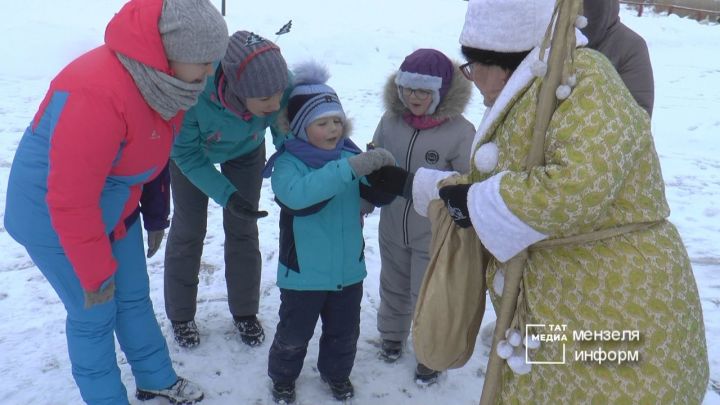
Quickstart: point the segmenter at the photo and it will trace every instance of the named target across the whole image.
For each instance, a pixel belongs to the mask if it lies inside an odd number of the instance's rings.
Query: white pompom
[[[330,76],[330,74],[326,66],[313,60],[305,61],[298,64],[293,67],[293,85],[310,84],[322,84],[326,83]]]
[[[531,371],[532,365],[525,362],[524,355],[513,354],[507,361],[508,365],[515,374],[522,375],[529,373]]]
[[[489,142],[479,147],[475,153],[474,160],[475,167],[482,173],[486,173],[491,172],[496,168],[498,161],[499,151],[497,146],[494,142]]]
[[[577,83],[577,79],[576,75],[573,74],[567,78],[566,84],[571,87],[575,87],[576,83]]]
[[[576,18],[575,22],[575,26],[579,29],[582,29],[586,27],[588,23],[588,21],[586,17],[582,15],[580,15]]]
[[[570,96],[571,91],[571,87],[567,85],[559,85],[556,91],[556,96],[559,100],[563,100]]]
[[[526,335],[525,340],[525,345],[528,349],[533,350],[537,350],[540,346],[540,344],[539,335],[535,335],[529,334],[531,335]]]
[[[543,61],[539,60],[535,60],[531,66],[531,71],[535,77],[543,77],[546,75],[547,71],[547,63]]]
[[[502,341],[499,341],[496,348],[496,352],[499,357],[503,359],[507,359],[513,355],[514,350],[512,346],[505,340],[500,340]]]
[[[508,329],[505,334],[507,340],[510,345],[514,347],[519,347],[522,343],[522,337],[520,331],[516,329]]]
[[[500,271],[498,271],[495,275],[494,279],[493,280],[493,288],[496,294],[502,296],[503,291],[504,287],[504,272]]]

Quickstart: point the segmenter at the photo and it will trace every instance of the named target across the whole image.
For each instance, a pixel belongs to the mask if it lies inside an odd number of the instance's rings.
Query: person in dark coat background
[[[619,20],[619,0],[584,0],[584,14],[588,21],[587,26],[580,31],[589,39],[588,47],[604,54],[611,62],[621,77],[626,86],[640,106],[652,116],[654,100],[654,86],[653,73],[647,45],[643,38]]]

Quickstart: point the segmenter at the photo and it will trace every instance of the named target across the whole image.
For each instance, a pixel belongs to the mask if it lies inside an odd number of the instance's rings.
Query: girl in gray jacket
[[[469,100],[471,92],[470,82],[464,79],[456,65],[442,52],[432,49],[420,49],[407,56],[397,72],[390,77],[385,87],[384,98],[386,109],[373,137],[373,146],[384,148],[392,153],[400,167],[412,173],[421,167],[447,171],[467,172],[469,165],[469,154],[475,128],[462,114]],[[381,358],[388,362],[395,362],[401,355],[404,344],[409,334],[412,317],[421,283],[428,264],[431,233],[429,220],[418,215],[413,208],[411,200],[400,198],[382,208],[379,229],[379,241],[381,257],[380,305],[377,318],[377,326],[382,339]],[[422,385],[437,382],[438,373],[418,363],[415,374],[416,381]]]

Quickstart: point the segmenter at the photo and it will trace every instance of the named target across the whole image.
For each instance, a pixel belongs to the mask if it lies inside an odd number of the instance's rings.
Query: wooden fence
[[[680,16],[692,18],[699,21],[707,20],[716,23],[720,23],[720,1],[710,0],[620,0],[620,3],[631,5],[637,10],[638,16],[642,16],[643,12],[649,9],[659,13],[675,14]]]

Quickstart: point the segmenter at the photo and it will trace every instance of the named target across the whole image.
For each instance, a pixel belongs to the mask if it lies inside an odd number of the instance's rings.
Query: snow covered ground
[[[639,19],[632,10],[622,10],[622,20],[648,41],[655,73],[656,95],[653,129],[672,211],[671,220],[677,225],[689,250],[702,300],[714,391],[709,386],[704,404],[720,404],[720,204],[720,54],[720,25],[709,25],[673,16],[646,14]],[[420,47],[435,47],[459,59],[458,39],[467,2],[456,0],[371,0],[352,2],[321,0],[270,0],[250,6],[238,0],[227,0],[227,20],[231,32],[245,28],[270,38],[288,20],[293,19],[293,31],[278,42],[290,64],[312,57],[327,64],[333,76],[329,83],[336,88],[347,112],[355,121],[354,137],[360,146],[368,142],[382,113],[381,90],[386,78],[399,65],[405,55]],[[269,341],[254,350],[242,344],[233,329],[227,306],[223,267],[221,209],[212,204],[200,281],[197,321],[201,330],[202,345],[193,350],[183,350],[174,343],[164,311],[162,249],[149,262],[152,300],[178,372],[203,386],[207,394],[204,404],[270,404],[269,381],[266,375],[267,354],[278,318],[279,293],[274,284],[278,244],[277,209],[268,183],[264,185],[261,206],[271,214],[259,222],[264,263],[260,313]],[[5,0],[0,3],[0,211],[4,212],[7,179],[15,148],[47,88],[50,79],[71,59],[101,43],[106,22],[125,1],[121,0]],[[0,404],[76,404],[82,402],[71,376],[64,334],[65,312],[57,296],[23,250],[0,227]],[[377,213],[365,220],[368,274],[362,306],[361,333],[353,375],[357,404],[475,404],[480,396],[487,350],[480,342],[466,367],[446,373],[440,384],[421,390],[412,380],[414,361],[412,354],[389,366],[375,358],[379,342],[375,322],[378,305],[379,259],[377,244]],[[334,404],[327,388],[321,384],[315,365],[317,358],[317,332],[297,384],[299,404]],[[484,110],[477,94],[465,114],[477,124]],[[123,380],[131,393],[136,387],[122,353],[118,351]],[[489,308],[485,320],[495,319]],[[147,404],[165,403],[155,399]]]

